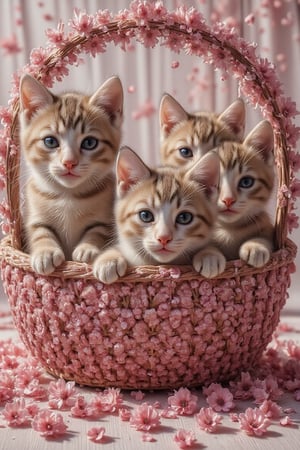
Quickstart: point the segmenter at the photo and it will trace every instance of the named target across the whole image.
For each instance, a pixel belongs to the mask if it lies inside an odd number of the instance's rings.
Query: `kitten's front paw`
[[[93,245],[85,243],[80,243],[74,250],[72,254],[72,260],[75,261],[81,262],[83,263],[92,264],[95,259],[99,256],[100,251],[99,248]]]
[[[246,262],[250,265],[254,267],[259,268],[265,265],[269,261],[270,257],[270,250],[267,245],[261,242],[253,241],[248,241],[241,245],[239,253],[240,258]]]
[[[127,268],[127,262],[124,257],[120,254],[109,257],[110,256],[102,253],[95,261],[93,265],[93,273],[96,278],[102,282],[106,284],[110,284],[116,281],[121,277],[125,275]]]
[[[65,256],[63,252],[60,248],[55,249],[47,250],[42,250],[36,251],[31,254],[31,265],[34,271],[42,275],[47,275],[52,273],[59,266],[65,261]]]
[[[193,268],[203,276],[207,278],[212,278],[220,274],[225,270],[226,264],[226,260],[223,254],[217,249],[210,247],[211,248],[204,249],[200,251],[194,256],[193,261]]]

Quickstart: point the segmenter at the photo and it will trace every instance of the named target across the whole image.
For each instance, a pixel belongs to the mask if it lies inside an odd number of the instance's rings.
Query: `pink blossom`
[[[239,416],[240,428],[244,431],[249,435],[253,435],[260,436],[266,432],[271,423],[269,420],[259,408],[251,409],[253,408],[247,408],[245,413],[240,413]]]
[[[130,410],[126,407],[123,407],[119,409],[119,416],[122,421],[129,421],[131,416],[131,414]]]
[[[280,425],[283,426],[293,426],[294,424],[292,420],[289,416],[286,416],[280,420]]]
[[[252,379],[250,374],[247,372],[242,372],[241,375],[240,381],[234,382],[230,382],[230,386],[234,393],[234,398],[238,399],[245,400],[253,398],[252,390],[253,388],[254,383]]]
[[[91,400],[91,407],[95,415],[98,415],[104,412],[106,413],[118,411],[123,402],[123,399],[119,388],[109,388],[101,392],[97,393]]]
[[[283,393],[281,389],[279,389],[277,380],[271,375],[269,375],[263,380],[256,380],[254,383],[253,391],[253,395],[255,400],[255,403],[260,404],[269,399],[274,401],[281,397],[282,393]]]
[[[199,412],[195,417],[200,428],[203,430],[211,433],[216,431],[217,428],[222,421],[222,417],[218,414],[214,412],[214,411],[211,407],[207,408],[202,407]]]
[[[105,436],[105,428],[103,427],[94,427],[90,429],[89,429],[87,433],[88,439],[94,442],[102,442]]]
[[[159,414],[155,408],[147,403],[143,403],[136,407],[133,411],[130,420],[130,425],[134,427],[136,430],[143,431],[149,431],[150,429],[158,427],[160,424],[160,419]]]
[[[188,431],[183,429],[179,429],[176,433],[174,437],[174,441],[178,444],[179,448],[183,449],[185,448],[192,447],[196,442],[196,440],[195,435],[193,431]]]
[[[35,431],[39,432],[41,436],[48,438],[49,437],[54,437],[64,435],[67,429],[66,425],[61,414],[52,411],[46,410],[40,410],[34,418],[32,423],[32,427]]]
[[[248,25],[253,24],[254,24],[255,20],[255,16],[254,13],[250,13],[244,20]]]
[[[274,402],[270,400],[266,400],[260,405],[259,409],[263,412],[266,417],[276,419],[280,417],[282,413],[282,408]]]
[[[76,398],[75,396],[76,394],[75,382],[66,382],[62,379],[58,379],[60,380],[50,382],[49,387],[49,399],[48,403],[51,408],[56,409],[68,409],[75,404]]]
[[[76,398],[74,406],[72,406],[71,411],[71,415],[74,417],[83,418],[90,417],[94,414],[83,396],[80,395]]]
[[[190,390],[186,388],[180,388],[178,391],[174,390],[174,395],[168,397],[168,403],[171,408],[175,410],[177,414],[182,415],[190,415],[194,414],[197,408],[198,398],[197,396],[192,394]]]
[[[26,407],[25,401],[22,397],[21,399],[16,399],[11,402],[6,404],[2,414],[4,418],[7,422],[9,426],[14,427],[28,425],[30,417],[28,411]]]
[[[47,29],[45,33],[49,40],[49,42],[51,42],[54,44],[58,47],[60,47],[64,45],[66,41],[66,38],[64,34],[64,24],[61,20],[58,24],[56,29]]]
[[[90,33],[94,26],[94,17],[91,15],[86,14],[85,12],[81,11],[77,8],[75,8],[74,11],[74,17],[75,18],[70,21],[70,26],[76,30],[78,32],[82,34],[88,35]]]
[[[151,100],[146,100],[143,104],[139,106],[136,110],[132,112],[132,117],[134,120],[138,120],[145,117],[149,117],[153,115],[155,113],[156,109]]]
[[[0,48],[1,48],[5,51],[4,55],[15,54],[21,52],[22,49],[19,45],[15,34],[13,34],[13,35],[7,38],[3,39],[0,40]]]
[[[144,399],[145,395],[142,391],[132,391],[130,395],[131,395],[131,397],[135,399],[137,401],[142,401]]]
[[[209,405],[214,411],[219,412],[221,411],[228,412],[234,408],[235,406],[232,393],[230,392],[228,388],[224,388],[220,385],[216,385],[213,391],[210,390],[210,392],[206,399],[206,400]]]

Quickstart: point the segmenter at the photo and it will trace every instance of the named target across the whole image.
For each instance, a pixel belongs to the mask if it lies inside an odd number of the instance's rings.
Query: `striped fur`
[[[268,121],[262,121],[250,133],[242,144],[233,142],[226,142],[220,145],[217,150],[220,158],[220,189],[218,201],[218,217],[214,239],[215,243],[222,251],[227,259],[235,259],[240,257],[252,265],[258,267],[266,263],[273,248],[273,226],[269,216],[266,211],[268,202],[271,196],[274,184],[274,163],[273,154],[274,140],[272,127]]]
[[[163,164],[172,165],[176,167],[192,163],[201,157],[210,150],[222,142],[227,141],[241,141],[243,137],[245,122],[245,109],[243,101],[239,99],[232,103],[223,113],[219,115],[212,113],[200,112],[192,114],[186,112],[178,102],[174,98],[167,94],[165,94],[162,99],[160,107],[161,149],[161,159]]]
[[[21,129],[20,134],[22,151],[29,169],[29,176],[26,186],[24,220],[25,237],[24,242],[25,249],[30,253],[32,266],[38,273],[49,274],[64,261],[70,259],[91,263],[111,236],[114,193],[114,179],[112,172],[121,138],[123,95],[122,87],[118,78],[114,77],[108,80],[90,97],[79,93],[66,93],[59,96],[53,94],[29,75],[25,75],[21,81],[20,94],[21,101],[20,122]]]
[[[203,269],[204,263],[201,252],[209,244],[216,217],[217,186],[219,178],[219,160],[216,154],[210,153],[197,162],[188,170],[179,170],[169,167],[158,168],[154,170],[147,167],[133,151],[125,147],[120,153],[117,164],[117,197],[115,211],[117,238],[117,244],[99,256],[94,265],[94,275],[104,282],[112,282],[125,273],[127,266],[134,266],[166,264],[193,264],[195,269],[208,274],[208,268]]]

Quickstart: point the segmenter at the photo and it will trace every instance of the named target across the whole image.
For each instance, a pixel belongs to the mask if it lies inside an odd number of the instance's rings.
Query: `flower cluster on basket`
[[[253,373],[245,372],[225,386],[215,382],[199,390],[192,390],[183,387],[165,394],[165,402],[147,402],[147,392],[135,391],[123,394],[119,388],[109,388],[92,392],[83,391],[74,382],[61,379],[56,380],[46,374],[37,361],[28,354],[22,344],[9,341],[0,341],[0,415],[2,427],[23,428],[31,427],[44,438],[56,439],[71,438],[72,426],[76,426],[76,420],[70,428],[68,418],[93,421],[87,433],[87,438],[95,442],[104,442],[115,437],[107,434],[105,422],[110,415],[118,416],[121,423],[139,432],[142,441],[153,442],[157,440],[157,433],[163,433],[168,420],[172,420],[173,435],[171,439],[181,448],[187,448],[201,440],[201,433],[222,433],[222,424],[225,418],[230,419],[233,429],[239,428],[249,436],[268,436],[269,429],[276,425],[298,427],[292,418],[294,411],[281,405],[281,399],[284,392],[294,396],[295,400],[300,400],[300,348],[295,342],[279,340],[279,329],[270,348],[266,351],[258,370]],[[194,423],[191,429],[183,429],[176,420],[181,416],[194,417]]]

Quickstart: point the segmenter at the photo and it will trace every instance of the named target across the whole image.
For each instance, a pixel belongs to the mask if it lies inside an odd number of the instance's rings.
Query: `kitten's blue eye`
[[[57,139],[55,137],[51,136],[46,136],[43,141],[46,147],[50,149],[54,149],[58,147],[59,147],[59,143]]]
[[[182,147],[184,148],[180,148],[179,151],[180,155],[184,158],[192,158],[193,156],[193,152],[190,148],[186,147]]]
[[[244,176],[246,177],[241,178],[239,182],[238,187],[247,189],[252,187],[254,183],[255,179],[253,177],[249,176]]]
[[[193,219],[193,214],[189,212],[183,212],[179,214],[178,214],[176,218],[176,223],[183,225],[187,225],[191,223]]]
[[[85,150],[93,150],[97,147],[98,143],[98,139],[95,138],[91,136],[89,136],[84,139],[83,140],[81,144],[81,148]]]
[[[151,211],[147,210],[143,210],[139,212],[139,217],[141,220],[142,221],[146,223],[149,223],[154,221],[154,216]]]

